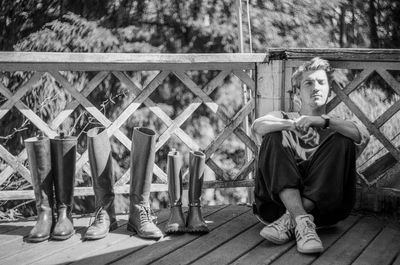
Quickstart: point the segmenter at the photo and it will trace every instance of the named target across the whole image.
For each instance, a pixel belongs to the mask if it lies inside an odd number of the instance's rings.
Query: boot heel
[[[129,223],[127,225],[127,230],[131,232],[137,233],[137,231],[135,227]]]
[[[118,222],[116,221],[110,224],[109,232],[110,232],[118,228]]]

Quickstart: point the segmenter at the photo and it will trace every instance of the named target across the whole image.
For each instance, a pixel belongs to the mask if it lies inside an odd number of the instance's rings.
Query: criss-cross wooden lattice
[[[251,90],[255,91],[255,81],[242,69],[224,67],[214,78],[203,87],[199,87],[186,73],[183,69],[177,68],[162,70],[142,89],[123,71],[100,71],[79,91],[57,70],[47,69],[47,74],[51,75],[74,99],[48,124],[41,119],[25,104],[21,100],[41,78],[44,72],[35,72],[28,82],[24,84],[13,93],[0,82],[0,92],[7,100],[0,108],[0,119],[8,113],[11,108],[15,107],[40,130],[49,137],[55,137],[59,127],[74,111],[80,105],[100,123],[107,128],[108,137],[114,136],[122,145],[131,151],[131,141],[124,133],[120,131],[120,127],[128,120],[141,105],[145,106],[166,124],[167,128],[158,138],[156,145],[156,152],[169,140],[172,135],[176,136],[192,150],[200,150],[199,145],[180,127],[203,103],[225,124],[225,128],[217,136],[203,151],[206,155],[206,164],[214,171],[219,182],[228,180],[227,173],[212,160],[212,155],[231,134],[235,134],[251,151],[253,155],[232,179],[236,181],[242,181],[255,167],[255,157],[257,153],[257,146],[241,126],[246,116],[250,115],[255,107],[255,100],[252,98],[242,106],[235,116],[231,118],[210,98],[210,94],[217,88],[222,85],[226,77],[230,75],[236,75]],[[95,106],[86,97],[101,84],[109,74],[114,76],[130,90],[135,97],[115,120],[111,121]],[[173,120],[154,102],[149,97],[169,75],[174,75],[197,97]],[[0,174],[0,185],[10,177],[17,172],[29,182],[31,182],[29,170],[24,166],[24,161],[28,158],[25,148],[18,156],[13,156],[4,146],[0,145],[0,158],[6,162],[7,166]],[[33,198],[33,191],[1,191],[0,199],[22,199]],[[157,184],[153,185],[152,190],[166,190],[167,175],[162,169],[155,165],[154,173],[158,178]],[[129,168],[115,184],[116,192],[124,193],[130,191],[127,183],[131,177]],[[78,157],[76,171],[85,170],[87,174],[91,174],[86,166],[88,162],[88,155],[87,150]],[[76,188],[75,195],[86,195],[92,193],[90,187]]]
[[[328,112],[333,111],[342,101],[351,111],[365,126],[368,130],[383,146],[400,166],[400,150],[391,141],[380,129],[386,123],[396,114],[400,111],[400,99],[392,105],[383,113],[372,122],[350,97],[350,94],[358,89],[373,75],[378,74],[391,88],[398,95],[400,95],[400,82],[395,79],[389,70],[400,70],[400,63],[374,62],[366,62],[336,61],[332,60],[330,64],[336,68],[346,69],[356,69],[360,71],[353,80],[343,87],[337,82],[333,80],[332,89],[336,96],[328,102],[327,109]],[[360,172],[362,180],[369,186],[376,184],[388,169],[395,164],[394,161],[387,162],[389,160],[386,155],[386,159],[382,159],[382,163],[378,161]],[[285,74],[287,82],[289,83],[293,68],[298,66],[305,62],[301,60],[294,60],[286,62],[286,70]],[[397,165],[393,169],[398,170]]]

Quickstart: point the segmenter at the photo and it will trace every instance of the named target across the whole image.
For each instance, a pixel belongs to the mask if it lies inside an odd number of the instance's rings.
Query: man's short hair
[[[303,73],[307,71],[323,70],[327,73],[328,79],[329,81],[332,70],[328,61],[319,57],[314,57],[314,58],[300,66],[293,74],[291,80],[293,89],[299,89],[302,78]]]

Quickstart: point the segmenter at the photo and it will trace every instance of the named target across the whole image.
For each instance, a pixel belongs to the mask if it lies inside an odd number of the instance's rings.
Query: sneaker
[[[312,215],[306,214],[308,215],[301,215],[296,217],[295,220],[296,221],[295,232],[297,244],[297,250],[301,253],[319,253],[323,251],[323,246],[321,241],[316,232],[316,227],[313,221],[314,220]]]
[[[282,215],[279,219],[270,224],[266,226],[261,230],[260,235],[269,241],[276,244],[283,244],[288,242],[294,239],[294,232],[295,224],[290,215],[288,211],[286,213]]]

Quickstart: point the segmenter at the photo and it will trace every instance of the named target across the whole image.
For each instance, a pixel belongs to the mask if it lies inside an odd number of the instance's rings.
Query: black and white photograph
[[[400,265],[400,2],[395,0],[108,0],[0,0],[0,264],[21,265],[112,264],[279,265]]]

